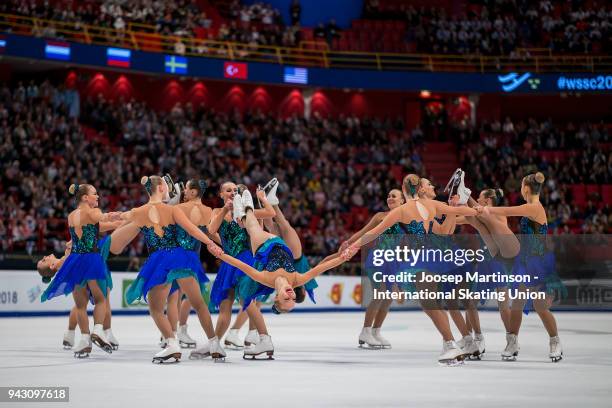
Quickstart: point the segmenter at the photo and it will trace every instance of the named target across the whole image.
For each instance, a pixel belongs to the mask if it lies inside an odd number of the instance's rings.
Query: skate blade
[[[72,349],[73,345],[74,344],[69,343],[69,342],[64,340],[62,344],[64,349],[64,350],[68,350]]]
[[[200,360],[205,359],[211,356],[210,353],[204,353],[206,354],[198,353],[193,353],[193,352],[189,355],[189,359],[192,360]]]
[[[241,345],[238,345],[234,343],[226,341],[224,341],[224,345],[228,348],[233,350],[237,350],[245,348]]]
[[[106,343],[98,336],[92,333],[91,337],[92,343],[103,350],[104,351],[110,354],[112,354],[112,347],[110,344]]]
[[[384,348],[383,346],[379,345],[370,345],[366,343],[360,343],[358,346],[358,348],[369,350],[380,350]]]
[[[180,362],[181,354],[182,353],[175,353],[168,356],[162,357],[154,357],[152,361],[152,363],[163,364],[175,364]],[[171,359],[174,359],[174,361],[167,361]]]
[[[551,358],[551,362],[556,363],[560,362],[563,358],[563,355],[556,357],[549,357]]]
[[[441,366],[448,367],[453,367],[465,365],[463,360],[456,359],[452,359],[450,360],[438,360],[438,364]]]
[[[193,343],[179,342],[180,347],[183,348],[194,348],[196,347],[196,343]]]
[[[264,353],[254,354],[245,354],[243,355],[243,359],[248,360],[263,360],[261,361],[270,360],[274,360],[273,353],[274,352],[262,352]],[[260,358],[260,356],[265,355],[263,358]]]
[[[517,355],[512,355],[514,356],[502,356],[502,360],[505,361],[516,361],[517,359]]]
[[[111,343],[112,350],[115,351],[119,349],[119,345],[117,344],[113,344]]]
[[[214,363],[225,363],[226,359],[226,357],[218,355],[218,356],[213,355],[212,358]]]
[[[88,358],[92,350],[91,347],[90,347],[78,352],[74,352],[74,358],[80,359],[84,358]]]

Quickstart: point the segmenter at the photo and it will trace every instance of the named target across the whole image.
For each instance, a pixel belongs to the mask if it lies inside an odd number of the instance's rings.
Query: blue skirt
[[[101,254],[96,252],[94,253],[72,253],[68,256],[59,270],[41,297],[41,303],[47,300],[60,295],[69,295],[75,289],[79,287],[86,287],[88,281],[93,280],[97,281],[98,285],[105,297],[112,286],[112,280],[107,266]],[[89,292],[90,299],[92,298]]]
[[[239,298],[243,303],[243,311],[247,308],[253,300],[265,301],[273,293],[275,289],[262,284],[253,280],[245,275],[239,279],[237,292]],[[286,258],[293,260],[293,256],[290,250],[281,238],[275,237],[268,240],[260,246],[255,254],[255,261],[253,266],[260,271],[265,270],[272,263],[276,264],[270,255],[275,248],[280,247],[286,254]],[[292,261],[290,264],[284,265],[286,270],[290,271],[296,271]]]
[[[127,290],[125,296],[126,303],[131,304],[137,300],[141,299],[146,301],[148,293],[154,286],[171,284],[170,294],[178,289],[177,279],[192,277],[198,282],[204,296],[205,290],[208,279],[204,273],[199,257],[194,251],[189,251],[177,246],[177,248],[163,249],[158,250],[149,255],[148,259],[142,267],[137,277]]]
[[[222,301],[227,299],[230,290],[236,288],[240,280],[244,278],[250,279],[238,268],[224,262],[222,262],[214,280],[210,294],[210,300],[208,304],[209,310],[212,312],[217,311]],[[253,266],[255,261],[250,251],[251,250],[244,250],[235,257],[248,265]],[[235,298],[238,298],[238,290],[235,293]]]
[[[567,297],[567,289],[556,272],[556,260],[553,252],[548,252],[542,256],[532,255],[524,255],[520,254],[515,260],[512,270],[513,274],[519,276],[526,276],[530,278],[529,282],[512,284],[512,288],[516,289],[523,285],[529,289],[544,291],[550,294],[557,292],[562,297]],[[533,300],[528,300],[524,308],[524,312],[526,315],[533,306]]]

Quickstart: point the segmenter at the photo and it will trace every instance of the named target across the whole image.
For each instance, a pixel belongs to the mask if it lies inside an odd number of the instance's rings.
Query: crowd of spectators
[[[119,101],[112,103],[100,97],[82,101],[80,112],[74,109],[79,100],[72,91],[46,83],[18,84],[11,89],[4,84],[0,89],[0,244],[4,250],[60,250],[65,236],[65,217],[74,206],[66,190],[72,182],[91,182],[98,190],[104,210],[125,210],[142,204],[146,198],[139,181],[142,175],[169,173],[180,180],[195,177],[207,179],[209,186],[204,199],[211,206],[221,206],[217,194],[220,184],[227,180],[255,186],[275,177],[281,180],[280,197],[286,216],[300,232],[308,255],[320,256],[336,250],[342,239],[363,224],[371,214],[385,209],[384,197],[390,189],[400,187],[391,165],[400,166],[399,175],[409,172],[428,174],[419,154],[423,137],[405,128],[401,119],[359,118],[351,116],[324,118],[319,116],[282,118],[260,112],[227,114],[189,105],[177,105],[169,112],[156,112],[140,101]],[[542,197],[549,209],[552,225],[562,229],[569,218],[591,223],[590,228],[609,230],[609,208],[594,201],[589,208],[577,208],[565,187],[566,183],[611,184],[612,154],[601,147],[610,140],[607,131],[600,126],[581,124],[558,126],[546,121],[508,121],[455,130],[470,181],[478,191],[485,186],[502,186],[509,194],[518,192],[521,176],[537,168],[544,171],[548,178]],[[567,161],[545,162],[536,154],[540,149],[577,150]],[[108,139],[94,137],[99,129]],[[363,217],[354,217],[356,208]]]
[[[547,176],[541,194],[541,199],[547,209],[548,223],[555,233],[567,233],[571,231],[609,233],[612,222],[612,214],[604,197],[597,193],[585,198],[585,202],[580,202],[582,198],[573,196],[572,185],[608,185],[612,183],[612,154],[609,149],[612,141],[604,123],[578,123],[570,122],[557,126],[549,120],[539,121],[533,119],[516,121],[506,118],[503,122],[483,123],[479,126],[456,130],[455,136],[462,147],[463,157],[462,165],[477,191],[490,187],[502,188],[507,194],[506,204],[511,199],[517,200],[522,177],[539,170]],[[543,156],[542,151],[555,152],[554,158]]]
[[[612,8],[603,2],[540,0],[466,0],[464,12],[450,15],[445,9],[433,7],[417,7],[404,3],[384,8],[384,0],[367,0],[364,5],[363,19],[389,19],[406,21],[404,39],[408,49],[421,53],[503,55],[519,60],[531,57],[529,49],[546,48],[555,53],[609,54],[612,50]],[[200,50],[186,48],[192,38],[245,43],[252,48],[271,45],[290,47],[299,46],[304,34],[300,25],[301,5],[297,0],[289,7],[290,23],[284,22],[279,10],[263,2],[246,5],[237,0],[230,4],[227,16],[215,22],[198,5],[197,0],[113,0],[74,2],[70,0],[52,2],[36,0],[10,0],[0,4],[0,12],[16,14],[72,23],[77,30],[84,24],[116,29],[120,33],[110,39],[120,42],[127,38],[121,35],[132,22],[134,31],[145,30],[140,24],[146,24],[158,33],[179,38],[175,51],[182,54],[186,51],[209,51],[205,46]],[[339,43],[333,41],[342,37],[342,31],[333,19],[312,28],[312,38],[325,40],[331,47],[337,47]],[[52,24],[43,24],[36,28],[36,34],[47,37],[61,37],[63,33]]]
[[[417,7],[404,3],[397,6],[385,8],[384,0],[367,0],[364,7],[364,18],[379,19],[403,20],[407,23],[406,42],[415,44],[416,51],[426,53],[505,55],[520,59],[530,55],[521,49],[530,48],[547,48],[556,53],[590,53],[609,54],[612,49],[612,8],[606,2],[538,0],[471,0],[465,2],[466,11],[460,14],[451,15],[442,8],[428,7]]]

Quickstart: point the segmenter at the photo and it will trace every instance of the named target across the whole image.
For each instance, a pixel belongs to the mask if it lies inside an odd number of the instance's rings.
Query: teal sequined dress
[[[255,261],[251,252],[249,236],[246,230],[242,228],[234,221],[230,222],[223,220],[219,228],[219,234],[221,238],[222,246],[225,253],[236,258],[249,265],[253,266]],[[250,278],[243,273],[240,269],[226,263],[222,262],[217,273],[211,289],[209,307],[210,312],[218,310],[219,306],[223,300],[227,299],[230,291],[238,286],[240,280],[244,279],[253,282]],[[239,294],[237,290],[235,292],[235,298],[239,298]]]
[[[172,284],[171,293],[178,289],[177,279],[192,277],[196,279],[202,288],[203,283],[199,281],[207,278],[197,271],[203,271],[199,257],[190,255],[188,251],[178,245],[178,225],[170,224],[162,227],[163,232],[162,236],[157,235],[153,227],[141,227],[140,229],[144,236],[149,252],[149,256],[135,280],[126,291],[126,301],[129,305],[139,299],[146,300],[149,290],[158,285]]]
[[[42,302],[57,296],[70,294],[75,289],[79,287],[85,287],[88,281],[95,280],[105,296],[112,287],[112,282],[108,268],[98,246],[99,224],[87,224],[82,226],[82,234],[80,238],[76,234],[74,227],[70,227],[69,230],[72,241],[72,250],[55,276],[41,297]]]
[[[567,289],[562,282],[556,272],[556,260],[553,252],[548,250],[546,246],[546,237],[548,230],[547,224],[541,225],[534,221],[526,217],[522,217],[519,222],[520,240],[521,248],[519,254],[516,259],[512,271],[513,274],[528,277],[531,282],[523,284],[528,288],[534,290],[541,290],[550,294],[558,292],[562,298],[567,296]],[[531,307],[531,301],[530,300],[525,307],[526,314]],[[519,284],[513,284],[513,288],[517,288],[524,283]]]

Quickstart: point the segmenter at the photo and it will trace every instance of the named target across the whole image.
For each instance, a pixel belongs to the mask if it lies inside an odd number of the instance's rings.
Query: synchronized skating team
[[[75,357],[88,357],[94,344],[110,354],[120,346],[111,329],[111,311],[108,297],[113,283],[106,261],[109,253],[118,254],[141,233],[149,250],[149,256],[125,294],[127,303],[146,300],[152,318],[161,334],[161,350],[153,358],[153,362],[180,361],[183,348],[192,348],[190,359],[211,358],[218,362],[226,358],[224,347],[244,348],[244,358],[272,358],[274,349],[260,306],[273,295],[273,313],[288,313],[308,296],[313,300],[317,276],[351,259],[363,246],[376,239],[376,247],[388,246],[398,235],[415,242],[433,237],[440,246],[453,246],[448,239],[459,224],[470,224],[476,229],[486,250],[486,260],[476,265],[480,274],[504,273],[531,277],[529,284],[522,283],[514,290],[527,291],[536,289],[547,293],[546,298],[529,302],[518,300],[499,302],[500,316],[506,331],[507,344],[502,353],[502,359],[515,360],[519,353],[518,336],[523,313],[535,309],[550,337],[550,360],[560,361],[563,354],[555,319],[550,310],[555,291],[563,288],[554,271],[554,258],[546,252],[544,241],[547,233],[546,212],[538,197],[545,177],[539,172],[523,178],[521,192],[526,204],[503,208],[503,191],[486,188],[475,201],[464,184],[464,174],[459,168],[448,183],[449,204],[436,200],[435,188],[429,180],[413,174],[404,177],[401,188],[389,191],[387,198],[388,211],[375,214],[368,224],[343,243],[337,251],[312,268],[303,253],[300,238],[281,211],[277,194],[279,183],[275,178],[256,191],[257,207],[247,186],[226,182],[222,184],[219,193],[225,206],[212,209],[201,202],[207,183],[193,178],[184,185],[173,182],[170,175],[143,177],[141,182],[149,197],[146,204],[128,211],[103,213],[98,207],[98,193],[92,184],[73,184],[68,188],[77,208],[68,215],[68,224],[71,239],[61,260],[50,254],[38,262],[38,271],[46,280],[53,278],[42,296],[43,302],[56,296],[72,294],[75,305],[70,312],[69,325],[63,340],[64,348],[73,349]],[[466,359],[480,359],[485,352],[485,342],[480,327],[475,301],[465,302],[465,317],[458,308],[423,300],[421,306],[441,335],[443,343],[438,361],[446,366],[460,364]],[[360,348],[389,349],[392,345],[380,333],[392,300],[373,299],[369,302],[358,342]],[[199,255],[201,242],[221,263],[210,291]],[[192,307],[209,341],[198,347],[187,331],[187,319]],[[429,262],[410,265],[409,272],[417,277],[449,273],[449,267]],[[520,216],[520,233],[531,238],[529,245],[522,244],[508,226],[507,217]],[[407,290],[440,290],[439,286],[426,279],[416,279],[417,283]],[[249,332],[243,343],[238,337],[238,331],[248,318]],[[241,309],[230,331],[232,304],[239,302]],[[452,336],[449,314],[463,337],[456,342]],[[87,303],[93,303],[93,329],[90,334]],[[488,290],[507,291],[509,286],[489,284]],[[79,342],[75,344],[75,331],[77,324],[81,333]],[[211,312],[219,312],[216,324],[212,323]],[[363,267],[371,277],[370,261]],[[100,239],[100,233],[111,231],[105,238]]]

